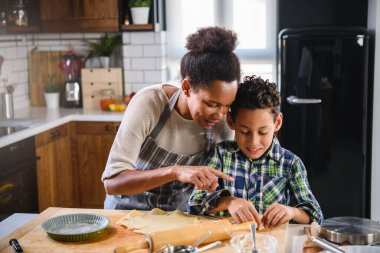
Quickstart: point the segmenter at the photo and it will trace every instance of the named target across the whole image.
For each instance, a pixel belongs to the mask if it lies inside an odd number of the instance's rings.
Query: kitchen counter
[[[0,137],[0,148],[40,133],[71,121],[92,121],[115,122],[120,122],[123,116],[124,112],[110,112],[98,110],[92,110],[79,108],[77,109],[61,108],[53,109],[49,109],[45,107],[31,107],[29,108],[25,108],[15,111],[15,119],[21,119],[26,122],[28,127],[24,129],[8,135]]]
[[[13,253],[14,249],[8,245],[11,238],[16,238],[25,252],[113,252],[116,246],[124,246],[131,243],[137,242],[145,237],[141,234],[137,234],[116,223],[129,212],[125,210],[82,209],[70,208],[63,208],[51,207],[46,210],[7,236],[0,240],[0,252],[8,253]],[[106,216],[110,222],[104,233],[99,237],[89,241],[70,243],[57,242],[49,238],[45,232],[41,228],[41,224],[49,218],[60,215],[72,213],[89,213],[89,212]],[[294,253],[317,252],[321,249],[316,249],[309,251],[302,250],[302,242],[305,237],[303,230],[304,225],[297,225],[289,224],[287,234],[283,234],[286,239],[286,245],[283,249],[278,249],[277,252],[292,252]],[[221,253],[234,252],[229,244],[223,247],[205,251],[211,253]],[[146,250],[133,251],[143,253],[149,252]]]

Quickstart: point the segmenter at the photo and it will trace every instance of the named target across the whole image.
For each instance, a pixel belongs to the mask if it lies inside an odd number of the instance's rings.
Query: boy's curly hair
[[[280,111],[280,105],[281,101],[280,94],[275,83],[272,83],[268,80],[264,80],[260,77],[253,75],[244,77],[243,83],[240,83],[238,89],[236,97],[230,108],[231,116],[234,121],[237,114],[240,109],[271,109],[271,113],[272,113],[275,121]]]

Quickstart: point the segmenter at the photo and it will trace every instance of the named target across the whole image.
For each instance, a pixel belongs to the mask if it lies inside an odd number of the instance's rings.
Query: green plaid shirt
[[[242,198],[251,202],[257,210],[259,214],[264,214],[265,210],[274,202],[303,209],[309,216],[311,220],[320,223],[323,221],[323,216],[320,206],[311,191],[307,178],[306,170],[301,159],[290,151],[281,147],[275,136],[273,142],[266,155],[261,158],[256,160],[248,159],[240,150],[235,141],[227,141],[219,143],[212,151],[208,160],[207,165],[223,172],[235,179],[234,183],[219,179],[219,185],[215,192],[208,194],[206,190],[195,190],[189,200],[188,212],[194,214],[201,214],[216,207],[218,198],[226,196],[232,196]],[[228,211],[218,213],[218,215],[225,216],[229,215]]]

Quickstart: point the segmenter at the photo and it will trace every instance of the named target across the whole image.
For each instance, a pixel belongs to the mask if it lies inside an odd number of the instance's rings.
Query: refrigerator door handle
[[[304,98],[299,98],[296,96],[291,96],[287,97],[287,102],[292,105],[303,104],[318,104],[322,102],[322,100],[320,99]]]

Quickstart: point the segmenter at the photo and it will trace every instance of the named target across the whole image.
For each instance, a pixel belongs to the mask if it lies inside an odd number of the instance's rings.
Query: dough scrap
[[[177,210],[171,212],[167,212],[162,210],[158,208],[155,208],[148,212],[144,212],[136,210],[132,210],[129,214],[122,218],[118,223],[123,226],[127,227],[128,230],[134,230],[135,233],[148,234],[153,232],[175,228],[180,227],[186,225],[200,223],[199,217],[187,214],[181,211]]]

